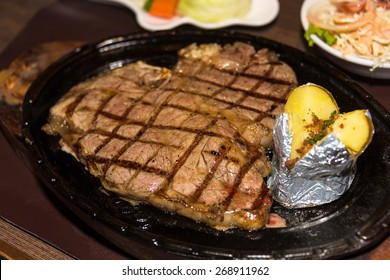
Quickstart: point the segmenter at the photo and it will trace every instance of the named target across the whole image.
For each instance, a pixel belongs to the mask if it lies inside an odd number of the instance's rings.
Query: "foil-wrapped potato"
[[[273,135],[274,142],[273,172],[267,183],[273,191],[275,199],[285,206],[291,208],[311,207],[331,202],[337,199],[348,190],[353,180],[356,169],[356,160],[370,143],[374,133],[374,127],[368,110],[363,109],[341,114],[336,101],[329,91],[318,85],[310,83],[300,86],[291,92],[287,100],[283,113],[277,119]]]

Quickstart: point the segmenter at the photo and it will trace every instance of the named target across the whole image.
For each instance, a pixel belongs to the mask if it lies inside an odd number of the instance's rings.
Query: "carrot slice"
[[[151,15],[166,18],[170,18],[174,16],[175,16],[176,12],[177,5],[179,1],[180,0],[154,0],[148,5],[149,10],[148,11]]]

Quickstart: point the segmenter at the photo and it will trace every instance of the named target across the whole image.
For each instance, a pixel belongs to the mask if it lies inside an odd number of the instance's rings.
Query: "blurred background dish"
[[[206,29],[216,29],[234,25],[255,26],[263,26],[273,21],[277,16],[279,12],[279,0],[252,0],[250,10],[244,17],[238,18],[233,18],[213,23],[203,22],[190,17],[175,16],[169,19],[160,17],[152,16],[143,9],[144,0],[92,0],[93,2],[97,2],[109,4],[120,4],[130,9],[135,13],[138,24],[142,27],[150,31],[165,30],[171,29],[184,24],[189,24]]]
[[[375,65],[378,63],[373,59],[366,58],[355,55],[342,53],[342,52],[331,46],[326,43],[316,35],[311,34],[310,37],[313,41],[315,45],[319,47],[326,57],[332,62],[341,68],[355,74],[370,78],[383,79],[390,79],[390,62],[383,62],[380,66]],[[308,19],[308,12],[312,6],[324,3],[331,2],[328,0],[305,0],[302,5],[300,15],[301,19],[301,23],[305,31],[307,31],[309,27],[310,23]]]

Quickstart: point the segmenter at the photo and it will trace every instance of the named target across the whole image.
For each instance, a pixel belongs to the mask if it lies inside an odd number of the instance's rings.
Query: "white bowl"
[[[327,58],[331,61],[338,66],[343,69],[359,75],[371,78],[382,79],[386,79],[390,80],[390,63],[385,63],[379,67],[378,67],[373,70],[374,62],[373,60],[368,59],[352,55],[347,55],[343,54],[339,51],[323,42],[320,38],[315,35],[310,35],[316,45],[322,50]],[[308,30],[309,24],[307,17],[308,11],[311,6],[319,2],[327,1],[329,0],[305,0],[301,8],[301,14],[300,12],[301,22],[304,30]]]
[[[171,29],[184,24],[190,24],[205,29],[216,29],[234,25],[253,26],[262,26],[267,24],[274,20],[277,16],[280,8],[278,0],[253,0],[251,6],[250,10],[247,15],[242,18],[238,18],[230,19],[215,23],[207,23],[201,22],[189,17],[176,16],[170,19],[159,18],[151,15],[144,11],[140,5],[142,1],[130,0],[93,0],[98,2],[120,4],[130,9],[135,13],[138,24],[142,27],[150,31],[165,30]]]

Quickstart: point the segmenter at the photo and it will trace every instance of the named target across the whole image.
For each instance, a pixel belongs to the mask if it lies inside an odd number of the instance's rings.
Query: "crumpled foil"
[[[272,165],[273,171],[267,182],[268,186],[273,192],[274,199],[287,208],[301,208],[317,206],[334,201],[341,197],[349,188],[354,178],[356,171],[355,159],[351,155],[343,143],[335,137],[333,133],[329,134],[322,142],[316,145],[289,170],[284,164],[290,157],[292,137],[289,133],[288,118],[288,114],[280,114],[277,119],[273,133],[274,143],[274,154],[272,160]]]

